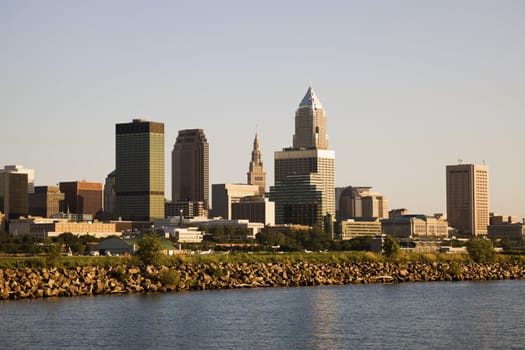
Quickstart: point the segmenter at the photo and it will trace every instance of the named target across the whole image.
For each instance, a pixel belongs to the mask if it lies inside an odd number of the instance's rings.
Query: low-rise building
[[[251,222],[256,222],[271,225],[275,225],[275,203],[268,200],[268,198],[260,196],[250,196],[241,198],[239,202],[233,203],[231,204],[232,214],[232,220],[245,219]]]
[[[136,249],[136,245],[128,240],[123,239],[119,238],[107,238],[98,243],[97,249],[100,255],[130,255],[135,253]]]
[[[177,241],[179,243],[201,243],[203,239],[203,232],[199,230],[195,227],[190,227],[186,228],[176,228],[173,233],[173,234],[170,233],[171,237],[174,237]]]
[[[240,228],[247,229],[249,232],[247,238],[255,238],[256,234],[260,232],[264,229],[265,225],[261,223],[251,222],[248,220],[225,220],[219,219],[221,220],[211,219],[213,220],[199,221],[192,221],[191,224],[197,226],[213,227],[214,226],[230,226],[234,228]]]
[[[506,223],[492,224],[487,227],[488,231],[487,238],[494,239],[499,239],[516,241],[520,240],[525,239],[525,227],[524,223],[516,222],[512,223],[508,222]]]
[[[377,218],[366,219],[364,218],[355,218],[337,222],[337,231],[341,240],[347,240],[352,239],[356,237],[363,236],[376,236],[381,234],[381,221]]]
[[[165,203],[165,216],[168,217],[179,216],[182,214],[183,217],[188,218],[207,216],[208,212],[205,208],[205,202],[201,201],[173,201]]]
[[[441,218],[423,215],[401,215],[381,220],[382,233],[392,235],[398,238],[444,238],[448,237],[448,221],[440,217]]]
[[[29,218],[25,219],[10,220],[9,234],[13,236],[27,235],[31,235],[39,237],[56,237],[64,233],[71,233],[76,236],[89,235],[101,238],[111,236],[118,236],[122,235],[122,231],[116,231],[116,223],[90,222],[72,222],[65,219],[35,218]]]

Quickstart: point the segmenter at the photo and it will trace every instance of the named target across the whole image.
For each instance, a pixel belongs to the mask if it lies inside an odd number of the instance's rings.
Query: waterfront
[[[0,334],[3,348],[44,349],[116,348],[239,349],[345,349],[349,348],[372,349],[412,348],[423,349],[523,349],[525,342],[525,280],[506,280],[500,281],[387,284],[209,291],[203,292],[108,296],[11,301],[0,301]]]

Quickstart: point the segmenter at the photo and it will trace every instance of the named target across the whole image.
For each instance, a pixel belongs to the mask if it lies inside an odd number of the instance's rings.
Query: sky
[[[268,185],[273,185],[274,152],[292,145],[295,110],[311,84],[326,110],[329,145],[336,153],[336,186],[369,186],[388,197],[390,208],[406,208],[412,213],[446,213],[445,168],[447,164],[485,163],[489,168],[489,209],[500,214],[525,218],[524,160],[525,140],[525,2],[520,0],[360,1],[53,1],[0,0],[0,165],[18,164],[35,169],[35,185],[52,185],[62,181],[84,180],[102,182],[115,167],[115,125],[138,117],[165,123],[166,197],[171,197],[171,153],[179,129],[204,128],[210,146],[210,183],[245,183],[255,132],[259,135]]]

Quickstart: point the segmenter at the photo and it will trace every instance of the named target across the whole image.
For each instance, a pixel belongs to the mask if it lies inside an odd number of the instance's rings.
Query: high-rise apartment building
[[[65,195],[60,191],[58,186],[36,186],[34,189],[34,193],[29,193],[29,214],[33,216],[38,216],[46,218],[49,218],[59,213],[60,211],[60,203],[65,199]]]
[[[163,123],[147,121],[140,119],[135,119],[130,123],[116,124],[116,177],[115,181],[116,197],[116,215],[124,220],[149,221],[156,218],[164,218],[164,127]]]
[[[203,129],[188,129],[179,131],[172,153],[172,201],[197,202],[203,202],[206,210],[209,208],[209,146],[205,135]]]
[[[484,165],[470,164],[446,165],[446,180],[447,216],[449,224],[456,229],[458,234],[472,235],[474,236],[487,234],[487,227],[489,223],[488,190],[488,167]]]
[[[20,173],[4,171],[0,171],[0,212],[2,212],[7,220],[16,219],[20,217],[26,217],[28,214],[28,194],[27,181],[28,177],[26,173]]]
[[[28,190],[28,194],[33,193],[34,191],[35,183],[34,178],[35,180],[35,173],[34,169],[29,169],[25,168],[21,165],[8,165],[4,166],[4,171],[12,173],[20,173],[27,174]]]
[[[74,214],[85,214],[94,216],[102,212],[103,198],[102,187],[102,183],[81,181],[74,181],[70,182],[60,182],[59,185],[60,190],[64,195],[64,199],[60,210],[65,213],[66,212]]]
[[[249,166],[249,170],[247,174],[247,183],[250,185],[257,185],[259,188],[259,193],[261,196],[265,194],[266,188],[266,174],[263,165],[262,154],[260,150],[259,143],[258,135],[256,133],[253,145],[253,149],[251,155],[251,160]]]
[[[284,149],[275,153],[275,185],[270,190],[270,200],[276,201],[276,224],[288,223],[301,224],[312,226],[325,224],[323,218],[328,215],[333,218],[335,214],[335,152],[328,149],[328,139],[326,133],[326,119],[324,110],[319,100],[310,86],[296,111],[295,122],[295,133],[293,139],[293,147]],[[321,202],[315,204],[315,210],[310,204],[313,193],[321,189],[320,198]],[[301,193],[293,189],[306,186],[314,191],[303,197]],[[300,179],[296,178],[288,181],[287,177],[305,175]],[[294,196],[293,200],[286,199],[287,188],[289,188],[289,196]],[[291,222],[300,218],[301,222]],[[294,214],[299,211],[303,214]],[[311,173],[316,176],[310,177]]]

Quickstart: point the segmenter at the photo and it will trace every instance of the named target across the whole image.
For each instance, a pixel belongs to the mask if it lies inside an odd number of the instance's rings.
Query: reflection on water
[[[361,285],[216,291],[147,295],[108,296],[0,302],[0,330],[1,348],[28,349],[129,348],[274,349],[390,349],[394,348],[421,349],[464,349],[523,348],[525,321],[525,281],[495,281],[489,282],[422,283],[385,285]]]

